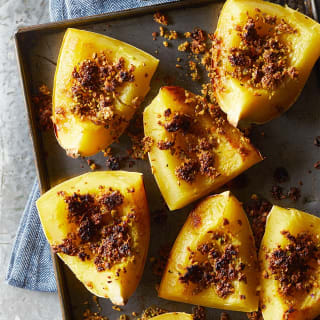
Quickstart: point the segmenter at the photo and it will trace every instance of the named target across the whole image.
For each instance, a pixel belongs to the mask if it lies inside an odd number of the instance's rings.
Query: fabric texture
[[[108,12],[112,12],[124,10],[134,8],[147,6],[171,2],[179,0],[50,0],[50,20],[55,21],[67,19],[71,19],[77,17],[87,16],[99,14]]]
[[[56,291],[56,283],[53,268],[50,247],[43,232],[37,210],[35,204],[40,195],[37,181],[35,181],[20,222],[13,248],[6,278],[9,285],[32,290],[51,292]],[[56,21],[73,18],[123,10],[146,6],[177,1],[180,0],[77,0],[50,0],[49,7],[50,17],[51,21]]]

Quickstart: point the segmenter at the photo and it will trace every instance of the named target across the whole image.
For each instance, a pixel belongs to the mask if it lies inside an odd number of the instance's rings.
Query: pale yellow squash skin
[[[184,96],[185,90],[179,87],[162,87],[158,95],[146,109],[143,116],[145,136],[153,137],[154,143],[149,154],[149,158],[152,170],[160,190],[170,210],[175,210],[181,208],[207,194],[217,189],[250,167],[262,160],[260,153],[244,137],[241,132],[230,124],[226,123],[224,127],[225,134],[221,134],[212,124],[212,119],[206,115],[199,118],[199,125],[205,128],[211,128],[211,133],[219,143],[216,149],[217,169],[223,174],[213,180],[207,177],[198,175],[195,181],[190,184],[184,181],[179,181],[175,174],[175,168],[181,164],[182,160],[171,154],[171,150],[160,150],[157,146],[157,141],[164,140],[170,136],[164,127],[158,125],[159,115],[163,115],[165,110],[170,108],[172,112],[179,111],[189,115],[193,118],[194,110],[190,105],[186,104]],[[248,151],[245,156],[239,152],[243,148]]]
[[[70,231],[72,231],[71,227],[67,220],[67,206],[63,198],[56,193],[62,190],[68,194],[76,192],[83,194],[89,193],[94,195],[98,193],[98,186],[110,187],[121,192],[124,197],[124,201],[119,210],[121,215],[127,215],[132,207],[136,210],[137,219],[132,228],[133,247],[135,251],[134,255],[128,258],[123,262],[116,264],[109,270],[98,272],[93,261],[94,257],[88,260],[82,261],[76,256],[71,256],[61,253],[58,254],[89,291],[98,296],[108,298],[115,304],[120,305],[124,305],[135,290],[141,278],[143,271],[148,249],[150,230],[149,212],[144,187],[142,174],[138,173],[120,171],[114,172],[110,171],[104,172],[101,171],[84,174],[66,181],[54,187],[40,197],[36,202],[43,229],[50,245],[55,245],[60,244]],[[120,276],[116,276],[117,269],[122,269],[124,266],[128,272],[120,272]],[[128,192],[129,188],[134,188],[135,192]]]
[[[169,312],[171,313],[166,313],[150,318],[153,320],[192,320],[193,318],[191,314],[184,313],[180,312]]]
[[[136,110],[137,106],[132,102],[137,96],[141,102],[150,89],[150,82],[159,62],[156,58],[143,51],[123,42],[103,35],[81,30],[69,28],[65,34],[60,51],[54,80],[53,99],[53,121],[55,125],[55,130],[57,138],[61,146],[66,150],[68,155],[75,157],[79,155],[84,156],[91,156],[105,148],[117,139],[123,132]],[[75,66],[86,59],[91,59],[94,53],[101,53],[103,50],[110,61],[118,61],[122,56],[126,62],[126,66],[134,65],[136,69],[133,74],[135,78],[133,82],[125,84],[121,89],[118,100],[115,106],[115,113],[125,119],[120,126],[110,124],[110,128],[106,129],[103,125],[98,125],[89,120],[82,120],[77,116],[73,115],[69,110],[72,103],[71,88],[71,76]],[[65,117],[58,116],[55,111],[61,109],[65,110]]]
[[[313,66],[320,55],[320,25],[313,20],[295,10],[265,1],[259,0],[227,0],[221,12],[215,34],[222,39],[222,46],[226,48],[226,52],[222,53],[222,59],[221,69],[230,70],[231,65],[228,59],[229,49],[239,45],[240,38],[234,29],[235,25],[243,25],[246,21],[248,12],[251,17],[258,13],[254,10],[257,8],[263,13],[282,18],[299,32],[285,36],[284,41],[289,40],[292,44],[292,51],[289,57],[290,65],[296,68],[299,73],[298,79],[287,79],[275,90],[270,90],[251,88],[240,85],[240,81],[230,76],[222,77],[222,82],[223,90],[217,90],[216,95],[220,106],[228,115],[229,121],[236,126],[240,120],[245,124],[252,123],[256,123],[260,124],[271,120],[287,110],[296,100],[300,94],[311,71]]]
[[[161,298],[209,307],[239,311],[251,312],[258,309],[258,297],[257,293],[258,279],[258,265],[255,246],[251,229],[246,215],[239,201],[228,191],[217,195],[210,196],[200,202],[196,208],[192,211],[177,238],[171,251],[168,262],[160,286],[158,294]],[[217,295],[213,287],[206,289],[195,295],[192,292],[192,285],[187,285],[180,282],[178,277],[186,272],[186,268],[189,264],[189,254],[188,247],[194,252],[198,246],[204,242],[208,234],[208,231],[221,231],[231,235],[233,244],[239,246],[239,259],[246,265],[244,272],[247,277],[247,283],[240,281],[233,281],[235,292],[223,299]],[[229,225],[224,225],[224,218],[229,220]],[[246,299],[241,299],[239,295],[245,295]],[[240,224],[238,220],[242,220]]]
[[[277,248],[278,245],[284,247],[290,242],[285,236],[281,234],[281,231],[288,231],[294,236],[302,232],[308,232],[314,235],[320,242],[320,218],[295,209],[285,209],[274,205],[268,217],[264,236],[260,247],[259,258],[261,271],[268,271],[268,267],[269,263],[266,259],[266,254],[271,251]],[[293,304],[289,304],[278,292],[279,285],[279,281],[275,280],[272,276],[267,279],[261,274],[261,291],[260,296],[264,320],[280,320],[284,319],[291,320],[311,320],[320,314],[320,292],[319,288],[314,288],[308,293],[298,295],[293,298]],[[320,266],[318,266],[314,274],[316,278],[316,282],[320,284]],[[291,307],[295,310],[285,318],[285,312]]]

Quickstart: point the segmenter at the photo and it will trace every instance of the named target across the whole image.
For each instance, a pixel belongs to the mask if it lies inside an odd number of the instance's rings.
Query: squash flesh
[[[170,108],[172,114],[176,111],[194,117],[194,109],[189,105],[184,103],[185,95],[184,89],[176,87],[162,87],[158,95],[148,107],[144,110],[144,126],[145,136],[151,137],[154,143],[149,153],[149,160],[156,180],[160,190],[170,210],[174,210],[182,207],[218,188],[253,165],[262,160],[260,153],[252,146],[248,140],[243,137],[242,133],[226,122],[223,128],[226,134],[220,134],[218,129],[212,125],[213,121],[210,117],[206,115],[199,117],[199,128],[212,131],[206,137],[213,137],[218,143],[215,150],[216,168],[222,174],[213,180],[205,176],[198,175],[193,183],[188,183],[184,181],[179,181],[175,174],[175,170],[183,161],[168,150],[161,150],[157,147],[157,143],[162,140],[169,139],[171,137],[164,127],[158,124],[166,109]],[[185,137],[178,134],[176,144],[185,149]],[[241,152],[242,148],[247,151],[245,157]]]
[[[76,256],[73,256],[62,253],[57,253],[60,257],[74,273],[79,280],[84,284],[89,291],[98,296],[108,298],[115,304],[123,305],[136,289],[142,274],[146,257],[147,255],[150,231],[148,205],[146,199],[142,177],[142,174],[121,171],[115,172],[94,172],[85,174],[71,179],[56,186],[40,197],[37,202],[37,206],[41,222],[46,236],[51,246],[62,243],[69,233],[75,231],[73,226],[68,222],[67,215],[68,211],[67,206],[63,198],[57,194],[62,191],[68,194],[76,193],[97,195],[99,191],[99,186],[111,187],[116,190],[119,190],[124,197],[124,201],[119,211],[120,216],[127,216],[132,208],[136,211],[136,219],[131,228],[131,234],[133,241],[134,255],[127,257],[124,261],[114,264],[111,268],[98,272],[94,261],[94,255],[83,261]],[[126,273],[121,271],[119,276],[116,275],[116,270],[126,268]],[[135,192],[127,192],[134,187]]]
[[[65,33],[58,60],[54,83],[53,98],[53,121],[55,125],[57,139],[63,148],[71,155],[89,156],[94,154],[105,148],[117,139],[123,132],[135,112],[137,107],[133,102],[137,96],[141,102],[150,89],[150,81],[157,67],[159,61],[150,55],[126,43],[98,34],[86,31],[69,28]],[[117,124],[114,128],[111,123],[109,128],[94,123],[87,119],[81,119],[69,111],[73,101],[71,94],[71,76],[75,66],[83,61],[87,59],[91,59],[94,53],[99,53],[103,51],[111,62],[115,62],[120,58],[124,58],[127,66],[131,65],[135,65],[134,76],[134,82],[128,82],[121,87],[118,98],[115,102],[114,108],[116,114],[124,119],[119,127]],[[56,111],[62,108],[65,110],[64,117],[59,116]]]
[[[162,298],[182,302],[217,308],[249,312],[258,310],[258,297],[256,293],[258,283],[257,260],[253,238],[250,226],[246,216],[238,200],[228,192],[208,197],[204,200],[192,211],[177,238],[171,251],[166,269],[162,278],[158,294]],[[193,285],[189,283],[187,285],[179,280],[180,275],[185,273],[186,267],[190,265],[190,251],[194,252],[198,246],[204,243],[208,240],[208,232],[219,231],[230,235],[232,244],[239,247],[239,255],[238,259],[246,265],[244,272],[247,278],[247,282],[239,281],[233,281],[234,292],[226,297],[222,297],[217,294],[215,290],[214,285],[195,294]],[[230,223],[225,225],[225,219]],[[240,298],[243,295],[245,299]]]
[[[266,259],[266,255],[279,247],[283,248],[290,243],[286,237],[280,232],[289,231],[291,235],[296,236],[300,233],[311,233],[319,242],[320,226],[320,219],[307,213],[294,209],[285,209],[274,205],[268,216],[265,233],[260,247],[259,258],[262,273],[260,278],[261,284],[261,289],[260,296],[263,316],[265,320],[276,319],[284,319],[287,315],[287,319],[294,320],[300,319],[311,320],[320,314],[320,291],[317,286],[312,288],[309,293],[303,292],[296,292],[293,297],[286,298],[279,291],[279,281],[274,279],[272,275],[267,278],[263,276],[264,272],[270,273],[268,260]],[[320,269],[318,265],[313,273],[315,278],[315,282],[319,283],[320,279]],[[294,312],[288,313],[287,311],[292,308]]]
[[[277,89],[261,89],[242,85],[241,81],[230,75],[222,76],[221,83],[216,91],[216,96],[221,107],[228,115],[228,120],[236,126],[241,119],[244,124],[251,123],[264,123],[278,116],[287,110],[295,102],[302,90],[314,64],[320,55],[320,25],[313,20],[292,9],[260,0],[228,0],[225,4],[220,15],[216,32],[216,36],[222,39],[221,70],[233,71],[228,57],[230,48],[235,48],[239,47],[240,39],[235,29],[236,25],[244,25],[247,20],[247,15],[253,17],[257,13],[256,9],[260,9],[261,12],[272,17],[276,16],[279,20],[284,19],[288,24],[296,29],[298,33],[281,35],[281,39],[286,45],[290,44],[291,50],[288,57],[289,65],[295,68],[299,73],[297,79],[285,78]],[[261,26],[266,29],[266,24]]]

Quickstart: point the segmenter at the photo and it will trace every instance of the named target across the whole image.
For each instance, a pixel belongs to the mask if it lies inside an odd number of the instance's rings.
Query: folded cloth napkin
[[[52,292],[56,291],[56,285],[49,245],[44,235],[35,204],[35,202],[40,195],[37,182],[35,182],[21,218],[13,248],[6,278],[8,284],[15,286],[32,290]],[[109,12],[113,12],[133,8],[176,1],[180,0],[50,0],[49,8],[51,21],[55,21]]]

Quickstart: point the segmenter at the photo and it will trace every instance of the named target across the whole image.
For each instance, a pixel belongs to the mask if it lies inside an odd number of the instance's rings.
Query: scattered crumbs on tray
[[[168,260],[171,249],[171,246],[169,245],[164,245],[160,247],[156,257],[151,257],[149,261],[151,262],[151,268],[152,272],[155,276],[162,277],[163,274]]]
[[[247,316],[249,320],[263,320],[262,312],[261,311],[259,307],[259,310],[254,312],[247,313]]]
[[[193,310],[192,314],[193,320],[206,320],[206,311],[204,307],[200,306],[194,306],[192,312]]]
[[[225,312],[222,312],[220,315],[220,320],[230,320],[230,316]]]
[[[52,94],[51,92],[45,84],[43,84],[39,86],[39,87],[36,95],[32,97],[32,101],[34,106],[36,109],[37,118],[39,127],[42,131],[46,131],[52,129],[53,127],[52,118],[51,120],[52,112]]]
[[[316,169],[320,169],[320,161],[317,161],[314,165],[315,170]]]
[[[314,145],[318,147],[320,147],[320,136],[316,136],[314,139]]]
[[[290,187],[289,191],[287,192],[284,191],[283,187],[282,187],[278,185],[273,185],[271,189],[271,194],[273,199],[278,201],[286,199],[291,199],[292,201],[296,201],[300,199],[301,195],[301,191],[300,188],[296,187]],[[301,182],[300,185],[302,185]]]
[[[111,170],[113,171],[115,170],[119,170],[120,168],[120,160],[118,156],[108,156],[106,159],[106,167]]]
[[[83,314],[83,320],[108,320],[108,318],[104,316],[100,315],[100,313],[98,312],[92,312],[92,311],[88,309],[87,308]]]
[[[153,20],[158,23],[166,26],[168,25],[168,20],[167,16],[160,12],[156,12],[153,16]]]
[[[253,194],[248,202],[244,204],[244,209],[248,216],[252,229],[256,247],[257,251],[259,249],[264,232],[266,223],[267,217],[272,207],[272,205],[268,200],[261,198],[255,194]]]
[[[99,164],[98,166],[94,161],[95,160],[87,159],[86,161],[91,170],[94,171],[99,168]]]
[[[151,306],[147,308],[142,312],[141,318],[138,319],[141,320],[148,320],[152,318],[161,314],[167,313],[168,311],[159,307],[155,306]]]
[[[116,305],[113,305],[112,308],[113,310],[121,312],[119,311],[122,311],[120,307]]]

